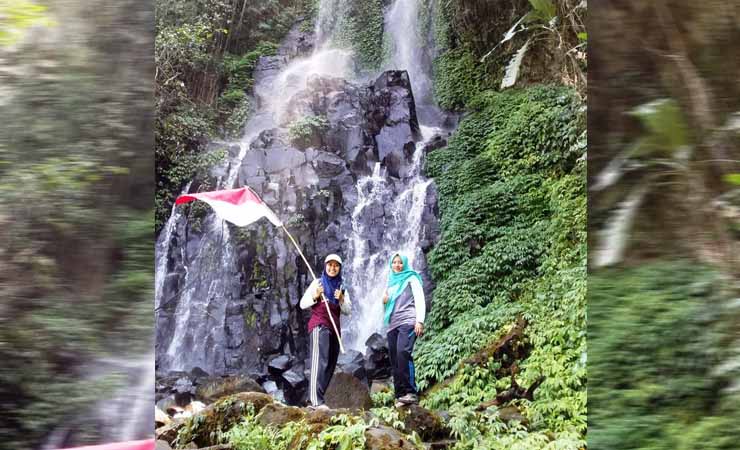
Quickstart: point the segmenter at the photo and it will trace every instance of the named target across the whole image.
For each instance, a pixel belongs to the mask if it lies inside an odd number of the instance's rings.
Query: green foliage
[[[288,131],[288,135],[292,143],[300,148],[307,148],[316,142],[320,142],[321,138],[321,134],[325,132],[329,126],[328,120],[322,116],[306,116],[297,120],[290,125]]]
[[[379,68],[383,54],[383,0],[350,0],[346,6],[346,13],[342,14],[336,27],[333,39],[337,46],[354,50],[356,60],[361,70],[371,70]]]
[[[125,351],[136,349],[143,353],[150,349],[150,343],[141,341],[140,337],[151,333],[154,326],[152,311],[153,306],[154,266],[154,249],[152,245],[154,222],[154,214],[153,210],[137,213],[124,210],[117,213],[115,237],[117,247],[122,249],[120,269],[110,277],[105,293],[106,307],[93,316],[100,327],[109,329],[110,346]]]
[[[726,429],[718,433],[719,428],[740,418],[736,400],[721,390],[727,379],[737,375],[737,370],[723,373],[715,369],[721,361],[726,360],[731,349],[722,343],[729,324],[728,310],[723,307],[722,280],[710,269],[689,261],[679,262],[656,262],[633,269],[617,269],[600,272],[589,277],[589,448],[640,448],[659,449],[691,448],[720,449],[730,448],[734,445],[728,437],[734,435],[735,442],[739,435]]]
[[[228,80],[229,87],[233,89],[250,90],[253,86],[253,75],[258,59],[263,56],[271,56],[277,54],[278,45],[272,42],[261,42],[256,45],[254,49],[242,55],[226,54],[223,59],[224,72]]]
[[[255,418],[254,414],[247,414],[241,423],[235,426],[230,430],[222,435],[223,439],[230,444],[236,450],[279,450],[300,449],[308,438],[308,428],[304,422],[290,422],[285,427],[278,429],[274,427],[261,425]]]
[[[445,380],[456,373],[461,359],[473,354],[499,335],[503,334],[503,327],[507,324],[512,322],[520,310],[517,304],[493,302],[484,307],[476,307],[466,312],[447,319],[453,319],[452,323],[447,327],[442,328],[438,325],[436,309],[436,303],[430,314],[425,338],[418,342],[415,348],[414,360],[416,368],[417,384],[423,390],[434,382]],[[443,405],[441,400],[435,404]]]
[[[728,174],[724,176],[724,179],[727,183],[740,186],[740,173],[734,173],[732,174]]]
[[[532,22],[539,21],[545,23],[550,22],[556,15],[556,5],[550,0],[528,0],[534,9],[525,17],[525,21]]]
[[[435,178],[440,196],[441,240],[428,256],[431,273],[437,284],[424,338],[419,340],[415,350],[418,384],[423,388],[432,386],[422,402],[427,407],[451,409],[451,425],[460,440],[455,448],[578,448],[583,446],[586,426],[585,356],[586,218],[585,165],[581,159],[586,147],[582,106],[569,89],[542,86],[500,93],[485,91],[467,101],[470,111],[447,146],[428,155],[426,173]],[[530,323],[524,332],[532,347],[529,357],[519,363],[518,383],[525,388],[544,376],[532,402],[520,401],[519,406],[531,424],[526,428],[502,422],[493,410],[478,415],[472,409],[511,386],[509,377],[500,380],[496,374],[502,362],[491,360],[480,366],[459,363],[504,335],[520,314]]]
[[[377,418],[379,422],[397,429],[401,431],[405,430],[405,424],[400,418],[399,411],[393,405],[393,398],[391,398],[390,405],[381,407],[371,408],[370,413]]]
[[[392,406],[395,398],[393,386],[387,388],[377,392],[371,394],[371,397],[374,407],[378,408]]]
[[[152,262],[151,167],[151,92],[141,83],[152,71],[141,63],[152,60],[146,44],[146,14],[132,14],[132,2],[92,2],[85,8],[47,8],[22,1],[0,1],[0,40],[13,39],[30,24],[71,23],[75,26],[33,27],[34,39],[19,39],[3,53],[4,66],[0,137],[0,293],[2,304],[0,316],[0,397],[2,401],[1,449],[40,448],[50,432],[62,424],[71,425],[80,445],[102,437],[94,420],[79,420],[100,398],[109,397],[124,380],[116,374],[93,377],[96,359],[114,354],[125,359],[132,351],[151,350],[152,322]],[[115,58],[125,70],[111,70],[110,43],[117,45]],[[89,22],[79,26],[82,10]],[[126,338],[125,349],[115,344]],[[139,328],[127,328],[134,322]]]
[[[206,171],[206,162],[215,163],[214,159],[204,154],[207,144],[215,138],[237,139],[253,107],[247,94],[252,90],[254,69],[260,56],[275,55],[279,42],[299,16],[310,16],[315,6],[313,0],[267,1],[254,3],[243,0],[231,2],[220,0],[189,0],[184,2],[171,0],[158,0],[155,4],[157,20],[155,45],[156,83],[155,161],[157,185],[155,204],[155,225],[157,232],[169,215],[174,197],[179,194],[185,183]]]
[[[365,448],[365,430],[369,427],[361,418],[349,416],[342,414],[331,418],[332,425],[326,428],[313,440],[307,445],[307,450],[348,450],[361,449]]]
[[[444,53],[434,60],[434,89],[435,99],[439,106],[448,110],[462,110],[471,99],[480,91],[490,86],[486,81],[486,76],[482,69],[481,65],[468,49],[458,48]]]
[[[171,207],[174,201],[174,195],[171,191],[164,189],[167,183],[178,186],[183,185],[188,181],[197,176],[205,176],[208,170],[223,161],[226,156],[226,150],[222,148],[208,152],[191,154],[185,154],[177,159],[169,166],[157,167],[157,172],[162,179],[158,182],[158,188],[155,198],[155,205],[157,214],[156,219],[156,229],[160,228],[166,221],[171,211],[165,207]],[[196,202],[196,205],[191,206],[191,210],[199,210],[204,207]]]
[[[689,128],[680,106],[672,99],[659,99],[640,106],[631,111],[630,114],[638,118],[645,128],[646,132],[633,146],[630,152],[630,156],[643,157],[649,157],[672,156],[689,145]]]

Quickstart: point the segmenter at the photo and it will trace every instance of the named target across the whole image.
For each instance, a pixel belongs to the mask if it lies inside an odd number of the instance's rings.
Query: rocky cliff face
[[[239,161],[240,145],[229,147],[230,163],[223,171],[237,173],[235,187],[249,185],[280,216],[319,276],[325,254],[338,253],[346,257],[358,221],[371,231],[362,236],[371,254],[383,249],[392,238],[389,234],[398,220],[398,211],[389,211],[389,205],[404,189],[420,163],[414,154],[421,136],[408,75],[405,71],[386,71],[371,83],[359,84],[328,76],[309,77],[305,88],[287,100],[286,112],[277,125],[258,131]],[[220,221],[209,212],[197,228],[176,212],[160,238],[170,241],[161,247],[166,254],[166,269],[157,303],[157,369],[160,374],[172,370],[189,370],[197,366],[213,374],[247,373],[258,379],[267,380],[269,362],[283,354],[292,373],[303,374],[308,347],[306,328],[309,312],[298,308],[300,298],[312,277],[282,229],[264,220],[241,229]],[[437,239],[436,192],[433,183],[427,183],[422,194],[423,208],[420,241],[426,252]],[[358,211],[358,181],[375,173],[384,178],[384,191]],[[274,78],[288,60],[285,54],[261,59],[256,72],[255,88]],[[357,314],[362,293],[347,286],[355,300],[353,319],[343,321],[345,340],[357,339],[354,327],[361,318]],[[426,265],[421,251],[415,267],[426,275]],[[302,118],[313,117],[318,121],[299,127]],[[345,261],[344,276],[347,281],[349,264]],[[198,189],[198,179],[189,190]],[[354,346],[364,349],[364,341]]]

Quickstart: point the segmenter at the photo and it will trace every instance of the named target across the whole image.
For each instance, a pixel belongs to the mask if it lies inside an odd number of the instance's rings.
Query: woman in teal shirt
[[[406,256],[397,253],[392,256],[390,263],[390,272],[386,291],[383,298],[384,306],[384,324],[388,325],[387,339],[394,383],[396,402],[397,407],[418,402],[418,392],[415,384],[414,369],[412,354],[416,338],[423,334],[426,308],[421,276],[411,269]]]

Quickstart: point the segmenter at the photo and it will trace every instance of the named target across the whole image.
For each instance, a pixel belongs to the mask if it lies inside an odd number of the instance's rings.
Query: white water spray
[[[396,251],[408,256],[410,267],[419,271],[418,264],[424,256],[419,244],[424,234],[422,221],[429,187],[432,181],[421,177],[422,147],[440,130],[433,128],[421,126],[422,141],[416,144],[410,177],[404,189],[394,199],[389,180],[380,175],[380,164],[376,165],[372,176],[357,180],[358,202],[352,214],[352,233],[350,237],[348,256],[355,317],[359,318],[346,325],[349,348],[364,352],[366,340],[374,333],[383,331],[383,308],[382,299],[389,271],[388,261]],[[371,250],[370,236],[377,232],[381,226],[383,248]],[[367,220],[366,211],[378,211],[382,209],[385,219]]]

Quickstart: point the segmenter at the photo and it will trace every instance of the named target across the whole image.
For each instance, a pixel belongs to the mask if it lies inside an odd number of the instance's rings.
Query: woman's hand
[[[319,284],[314,295],[314,301],[318,301],[321,297],[323,293],[323,285],[321,284]]]
[[[418,338],[422,336],[424,332],[424,328],[423,323],[419,322],[418,322],[415,324],[414,331]]]
[[[388,291],[386,290],[382,299],[384,305],[387,304],[387,303],[389,299]]]
[[[344,294],[340,289],[336,289],[334,293],[334,297],[338,300],[340,304],[342,304],[344,300]]]

